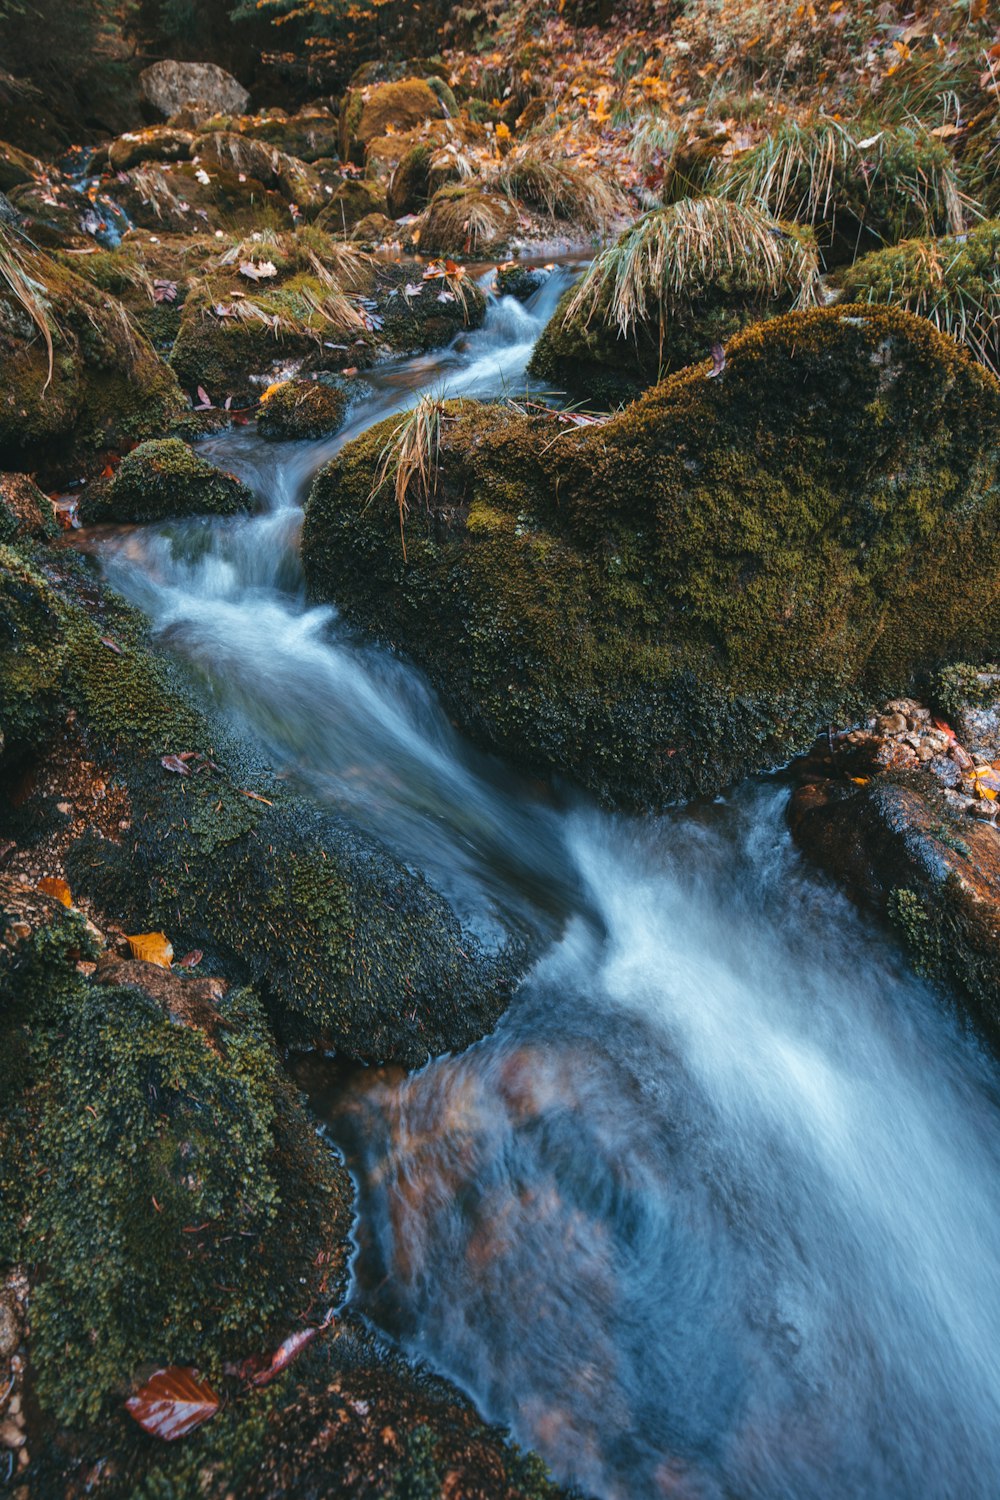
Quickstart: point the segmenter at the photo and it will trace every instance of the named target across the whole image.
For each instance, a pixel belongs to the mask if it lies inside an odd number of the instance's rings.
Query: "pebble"
[[[8,1418],[0,1422],[0,1447],[9,1450],[15,1450],[23,1448],[26,1438],[21,1426],[17,1421]]]
[[[891,713],[879,717],[876,722],[876,726],[879,732],[886,735],[898,735],[906,732],[908,726],[904,715],[900,713]]]

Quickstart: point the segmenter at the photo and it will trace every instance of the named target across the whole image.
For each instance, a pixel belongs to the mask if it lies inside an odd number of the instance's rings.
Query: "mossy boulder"
[[[964,343],[975,357],[996,373],[1000,368],[1000,220],[990,220],[964,234],[933,240],[911,240],[864,256],[837,274],[832,283],[847,301],[891,304],[928,318]]]
[[[110,143],[107,149],[107,163],[113,172],[124,172],[135,166],[150,162],[174,162],[188,159],[191,155],[195,137],[193,132],[168,125],[127,132]]]
[[[334,434],[342,424],[349,402],[349,387],[346,382],[335,377],[317,377],[313,379],[293,379],[280,384],[265,393],[257,413],[257,432],[268,441],[317,439]]]
[[[394,82],[349,89],[342,103],[340,117],[340,156],[363,166],[366,149],[373,140],[387,135],[405,132],[429,120],[445,118],[448,108],[426,80],[410,77]]]
[[[311,218],[327,203],[327,197],[322,180],[314,168],[263,140],[230,132],[216,132],[199,137],[194,159],[209,176],[214,172],[225,175],[234,172],[253,179],[278,192],[287,201],[296,205],[303,215]]]
[[[455,183],[441,188],[434,194],[421,221],[419,243],[421,252],[455,258],[489,258],[507,254],[521,223],[521,215],[516,205],[502,193],[488,191],[477,185]]]
[[[358,222],[374,213],[384,213],[386,208],[386,195],[384,189],[378,184],[365,179],[345,179],[333,191],[316,220],[317,227],[330,234],[348,234]]]
[[[380,321],[380,336],[395,354],[415,354],[446,346],[460,332],[482,326],[486,311],[486,298],[474,280],[467,276],[423,278],[423,268],[410,261],[380,267],[375,289]]]
[[[287,198],[257,178],[230,163],[204,165],[191,161],[151,163],[131,169],[108,186],[134,225],[154,232],[197,234],[210,230],[257,229],[264,222],[290,223]]]
[[[544,285],[551,273],[548,268],[511,262],[499,266],[494,278],[493,289],[497,296],[511,296],[520,301],[527,301]]]
[[[78,512],[81,522],[87,525],[110,521],[148,523],[176,517],[203,515],[227,516],[252,507],[254,494],[240,480],[209,463],[178,438],[167,438],[145,441],[124,457],[112,478],[89,487],[80,502]]]
[[[0,544],[0,747],[9,755],[36,745],[58,712],[68,647],[56,600],[40,575],[17,549]]]
[[[309,589],[425,667],[452,711],[475,737],[528,766],[567,774],[610,802],[647,805],[706,791],[787,758],[847,706],[905,689],[915,673],[950,659],[988,655],[1000,585],[1000,384],[926,322],[892,309],[853,307],[789,314],[746,330],[730,343],[725,370],[713,379],[707,363],[670,377],[602,426],[562,431],[550,419],[462,401],[445,410],[437,489],[429,507],[412,501],[403,561],[397,505],[388,489],[370,503],[371,475],[395,424],[385,422],[346,447],[316,478],[306,511],[301,551]]]
[[[247,116],[217,115],[205,121],[200,128],[200,134],[227,131],[261,142],[303,162],[311,163],[336,157],[339,143],[339,117],[323,106],[307,106],[291,116],[279,109],[269,110],[259,115]]]
[[[397,163],[390,177],[387,192],[388,213],[394,218],[417,212],[425,206],[429,196],[430,165],[432,152],[428,145],[422,143],[410,148]]]
[[[343,1291],[352,1190],[345,1170],[318,1137],[284,1076],[260,1004],[249,990],[234,989],[217,1003],[213,1037],[199,1027],[177,1025],[141,987],[93,984],[76,971],[75,958],[96,956],[80,917],[64,911],[23,941],[0,945],[0,1025],[21,1040],[22,1095],[0,1126],[5,1212],[0,1244],[3,1258],[45,1267],[32,1297],[31,1364],[35,1396],[51,1422],[79,1427],[108,1417],[146,1367],[193,1363],[217,1383],[226,1359],[242,1359],[280,1341],[325,1280],[331,1301]],[[316,1267],[319,1252],[330,1256],[328,1275]]]
[[[683,200],[644,216],[595,261],[581,283],[565,292],[533,351],[529,373],[588,402],[611,405],[631,397],[663,376],[707,357],[715,344],[725,345],[739,330],[815,297],[819,270],[813,230],[779,222],[748,208],[716,199]],[[618,289],[644,283],[645,293],[635,297],[630,325],[622,328],[616,306]],[[707,251],[698,246],[707,232],[711,246]],[[653,272],[663,246],[660,275]],[[683,279],[675,267],[685,264]]]
[[[43,291],[52,346],[51,379],[47,349],[39,327],[8,285],[0,286],[0,365],[5,373],[0,396],[0,465],[18,468],[39,467],[52,474],[91,465],[102,451],[123,447],[165,430],[184,403],[176,381],[118,302],[49,257],[27,248],[23,255],[25,271]]]
[[[0,140],[0,192],[7,192],[20,185],[34,182],[45,173],[44,165],[37,158],[7,142]]]
[[[27,474],[20,473],[0,473],[0,543],[7,544],[33,539],[38,540],[54,539],[58,531],[52,506],[47,497]]]

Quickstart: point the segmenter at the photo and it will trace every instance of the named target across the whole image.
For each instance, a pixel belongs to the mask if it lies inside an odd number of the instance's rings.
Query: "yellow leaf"
[[[170,969],[173,958],[172,946],[164,933],[160,931],[134,935],[125,934],[133,958]]]
[[[43,877],[38,883],[36,888],[39,892],[54,898],[67,907],[72,907],[72,900],[70,888],[66,881],[57,877]]]
[[[869,784],[870,778],[868,777],[860,777],[854,776],[849,778],[855,785],[864,786]]]

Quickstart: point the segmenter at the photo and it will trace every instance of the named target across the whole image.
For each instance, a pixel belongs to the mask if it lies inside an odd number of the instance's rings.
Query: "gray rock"
[[[182,109],[189,109],[198,112],[204,111],[207,117],[213,114],[244,114],[249,101],[249,93],[236,79],[215,64],[198,62],[181,62],[174,60],[164,60],[148,66],[139,75],[140,99],[158,114],[168,118]]]

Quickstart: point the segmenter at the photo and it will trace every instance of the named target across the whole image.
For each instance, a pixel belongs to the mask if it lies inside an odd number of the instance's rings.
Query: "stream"
[[[1000,1098],[996,1068],[911,970],[892,940],[799,857],[785,828],[786,782],[756,778],[715,799],[651,819],[609,815],[568,790],[534,785],[464,743],[419,674],[304,598],[296,548],[303,499],[312,473],[351,437],[430,390],[477,397],[524,392],[526,358],[572,273],[558,269],[528,304],[492,300],[484,327],[442,353],[378,368],[344,431],[326,442],[268,445],[248,427],[205,441],[199,450],[253,485],[262,509],[253,517],[146,528],[103,545],[108,578],[149,615],[164,646],[193,664],[215,704],[283,768],[427,874],[486,945],[527,934],[544,949],[496,1032],[461,1056],[440,1058],[409,1078],[396,1069],[342,1071],[335,1062],[306,1061],[298,1076],[353,1171],[360,1193],[351,1300],[374,1324],[469,1392],[482,1412],[540,1451],[557,1477],[605,1500],[850,1500],[995,1500],[1000,1484]]]

